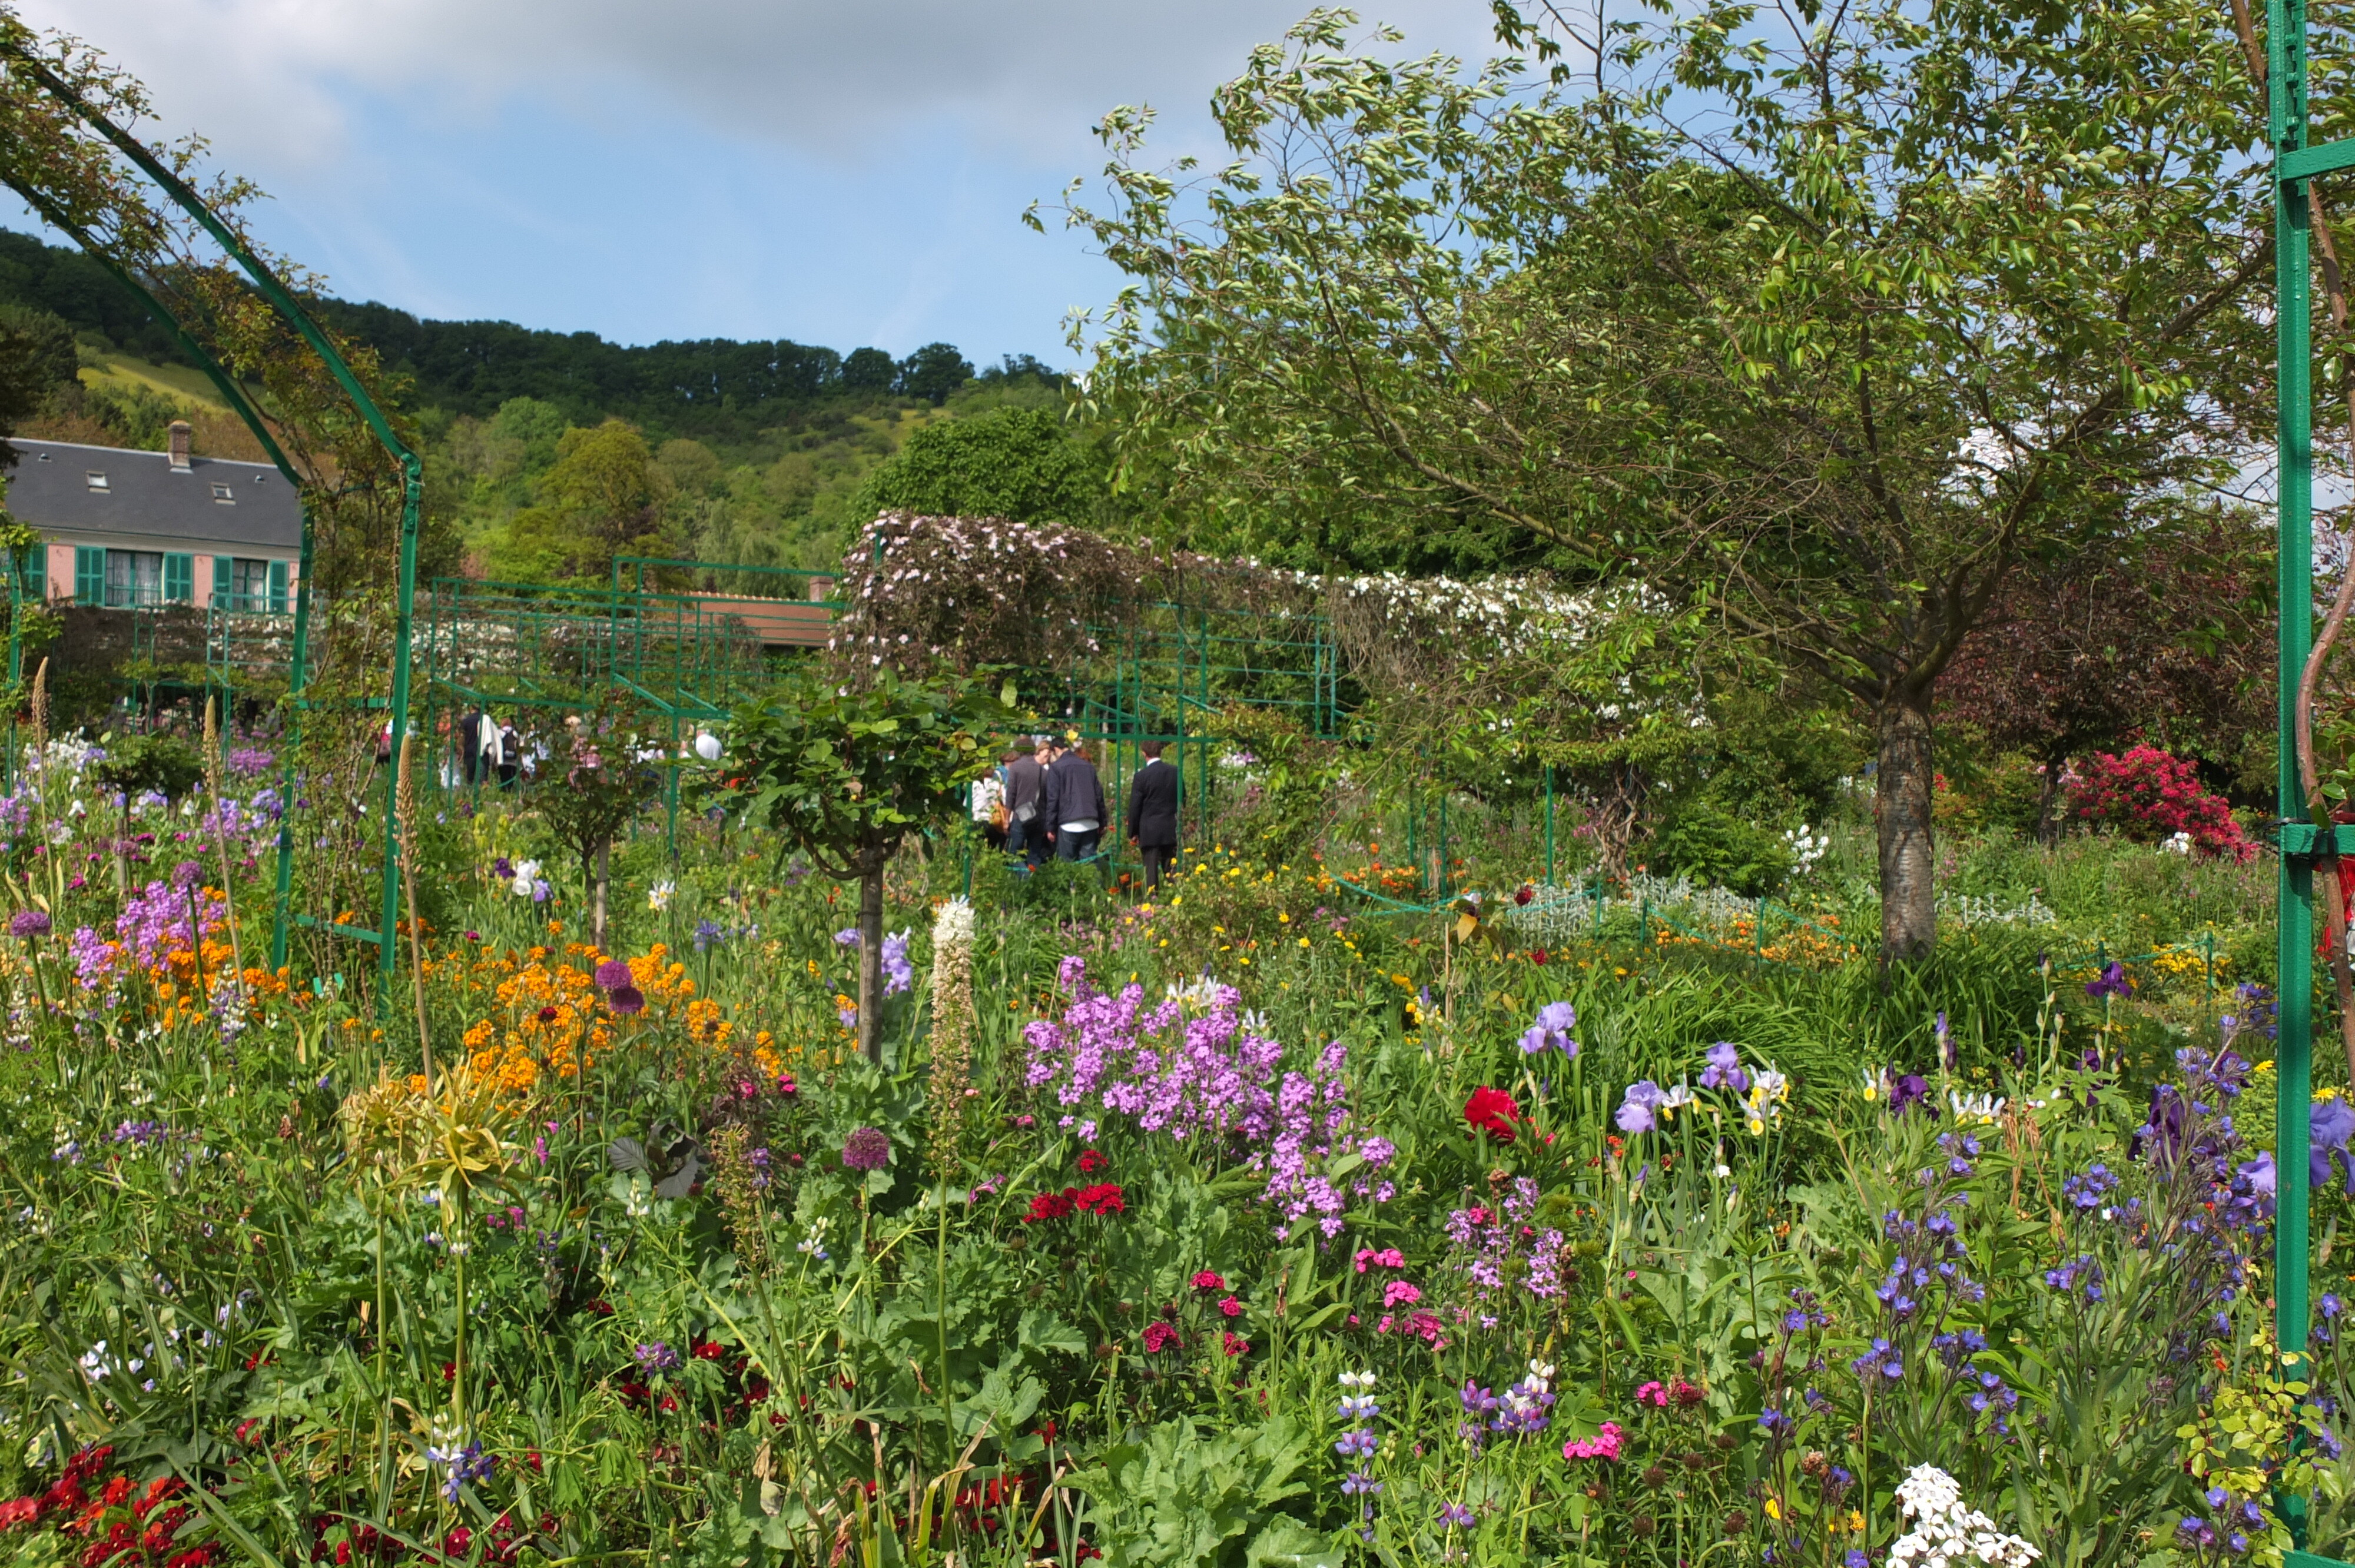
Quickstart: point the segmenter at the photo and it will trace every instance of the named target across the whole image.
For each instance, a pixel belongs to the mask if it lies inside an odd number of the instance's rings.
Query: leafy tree
[[[49,403],[61,386],[77,380],[78,360],[73,333],[66,322],[49,312],[14,305],[0,305],[0,435],[7,435]],[[10,448],[0,460],[0,466],[13,466],[16,453]]]
[[[904,396],[922,398],[939,406],[974,376],[974,369],[953,344],[936,342],[922,346],[899,365],[896,389]]]
[[[554,835],[578,856],[591,908],[591,941],[602,951],[607,937],[610,846],[660,789],[663,769],[645,758],[662,749],[662,737],[621,703],[609,697],[590,714],[570,716],[558,738],[536,799]]]
[[[1123,109],[1106,118],[1111,204],[1069,214],[1135,281],[1096,331],[1089,400],[1119,422],[1129,463],[1173,451],[1172,483],[1223,543],[1363,550],[1644,577],[1837,684],[1870,713],[1876,732],[1883,953],[1917,955],[1934,943],[1931,703],[1934,684],[2021,559],[2061,561],[2124,534],[2133,496],[2227,474],[2239,417],[2260,399],[2269,193],[2243,58],[2217,10],[2183,0],[2114,1],[2027,16],[1989,0],[1778,13],[1739,0],[1711,0],[1657,22],[1618,23],[1602,52],[1615,79],[1591,93],[1523,85],[1514,61],[1466,77],[1447,58],[1399,62],[1351,51],[1341,13],[1317,12],[1214,99],[1233,161],[1203,181],[1139,165],[1148,114]],[[1533,36],[1507,5],[1508,40]]]
[[[2175,529],[2147,539],[2128,556],[2094,556],[2015,570],[1990,611],[1938,680],[1937,694],[1949,717],[2000,750],[2026,753],[2043,768],[2037,831],[2050,840],[2061,828],[2059,786],[2067,760],[2098,750],[2121,751],[2147,736],[2170,752],[2198,751],[2248,774],[2274,728],[2269,551],[2249,534],[2220,524],[2202,530]]]
[[[880,395],[890,391],[900,372],[900,366],[884,351],[871,347],[862,347],[852,352],[843,362],[840,378],[841,387],[847,392]]]
[[[905,836],[961,810],[960,789],[992,766],[998,739],[1025,719],[1011,683],[990,673],[907,679],[885,665],[857,686],[821,666],[736,713],[729,727],[721,788],[740,800],[750,820],[779,833],[782,854],[798,848],[828,874],[858,884],[859,980],[858,1025],[861,1048],[879,1063],[884,869]]]
[[[1102,491],[1102,476],[1086,450],[1067,437],[1061,418],[1044,410],[1007,407],[973,417],[925,425],[912,432],[899,453],[878,467],[862,484],[855,512],[867,516],[891,510],[940,515],[997,516],[1018,522],[1047,520],[1079,523],[1088,519]]]

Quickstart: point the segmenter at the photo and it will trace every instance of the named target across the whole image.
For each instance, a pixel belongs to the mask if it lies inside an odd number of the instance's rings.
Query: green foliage
[[[105,757],[91,767],[92,778],[112,791],[133,796],[149,792],[159,793],[176,802],[203,779],[203,765],[194,747],[184,741],[166,736],[110,736],[104,743]]]
[[[1662,819],[1644,852],[1648,868],[1655,874],[1688,876],[1698,882],[1720,885],[1746,896],[1779,892],[1792,869],[1788,844],[1773,827],[1734,812],[1702,795],[1677,799],[1662,812]]]
[[[1083,523],[1092,515],[1103,483],[1084,449],[1069,438],[1061,419],[1044,409],[999,408],[970,417],[916,429],[900,451],[868,474],[853,503],[854,515],[890,511],[975,517],[996,516],[1017,522],[1047,521]]]
[[[955,791],[988,769],[994,760],[993,743],[1016,728],[1025,716],[1011,683],[996,672],[910,680],[884,667],[866,685],[846,685],[831,671],[813,671],[734,715],[729,724],[719,785],[748,820],[777,834],[780,854],[798,850],[836,876],[855,877],[876,872],[903,837],[955,807]]]
[[[1178,1568],[1197,1563],[1220,1568],[1254,1568],[1275,1562],[1340,1563],[1295,1521],[1276,1512],[1277,1506],[1306,1491],[1296,1474],[1311,1461],[1310,1436],[1283,1419],[1258,1425],[1211,1431],[1182,1415],[1150,1428],[1138,1440],[1114,1446],[1094,1466],[1072,1478],[1072,1485],[1094,1500],[1108,1568]]]
[[[71,327],[62,319],[48,312],[18,305],[0,305],[0,433],[10,431],[46,405],[63,385],[75,381],[79,361]]]

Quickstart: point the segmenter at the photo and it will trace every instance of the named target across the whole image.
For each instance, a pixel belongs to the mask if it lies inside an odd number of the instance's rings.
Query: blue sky
[[[1025,229],[1020,212],[1103,162],[1090,126],[1114,103],[1145,101],[1161,111],[1161,151],[1211,153],[1209,93],[1296,18],[1305,0],[898,0],[888,5],[779,0],[22,0],[27,21],[72,31],[134,71],[154,92],[161,132],[207,135],[219,166],[254,179],[272,196],[257,217],[264,238],[322,272],[336,292],[448,319],[496,318],[640,344],[666,337],[791,338],[842,350],[869,344],[900,354],[933,339],[954,342],[978,363],[1021,352],[1064,364],[1063,313],[1111,299],[1119,279],[1073,235]],[[1366,15],[1403,27],[1409,49],[1481,53],[1487,41],[1484,0],[1412,0]],[[12,202],[0,224],[37,228]]]

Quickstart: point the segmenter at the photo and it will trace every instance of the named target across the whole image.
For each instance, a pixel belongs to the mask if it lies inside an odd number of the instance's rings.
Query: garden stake
[[[412,850],[415,841],[416,806],[412,768],[414,735],[403,734],[396,780],[396,817],[400,855],[400,871],[409,915],[409,943],[411,961],[412,987],[423,1074],[428,1096],[434,1092],[434,1077],[422,976],[419,926],[414,895]],[[388,943],[394,939],[391,930],[383,933]]]
[[[231,944],[235,978],[241,992],[244,970],[228,847],[226,819],[224,812],[224,775],[215,699],[208,694],[205,717],[204,760],[214,811],[216,842],[221,863],[225,910]]]

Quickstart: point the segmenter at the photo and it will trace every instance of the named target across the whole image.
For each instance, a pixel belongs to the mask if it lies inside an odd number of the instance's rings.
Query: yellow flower
[[[1783,1515],[1776,1499],[1770,1497],[1764,1501],[1764,1510],[1768,1518],[1779,1521]]]

